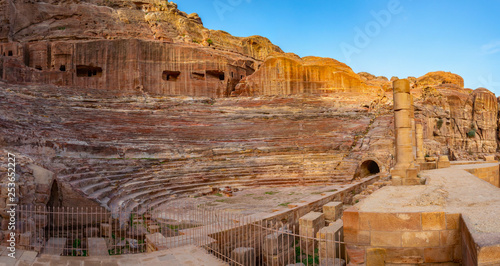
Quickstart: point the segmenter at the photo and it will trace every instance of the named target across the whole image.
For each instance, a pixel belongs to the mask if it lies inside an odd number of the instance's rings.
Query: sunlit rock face
[[[261,67],[252,75],[243,80],[237,87],[234,95],[252,96],[267,95],[290,95],[308,93],[327,93],[340,92],[377,93],[377,90],[368,87],[352,69],[346,65],[336,60],[330,58],[310,57],[300,58],[293,54],[281,54],[274,56],[268,57]]]
[[[261,62],[271,54],[282,53],[281,49],[262,36],[235,37],[225,32],[206,29],[198,15],[194,13],[189,15],[177,9],[176,3],[161,1],[54,1],[50,0],[31,2],[7,0],[1,0],[0,8],[0,78],[12,83],[31,83],[113,90],[119,93],[127,94],[137,90],[149,94],[199,96],[218,98],[229,96],[241,79],[255,72]]]
[[[498,122],[498,105],[495,94],[484,88],[473,90],[463,88],[463,79],[458,75],[446,72],[433,72],[417,79],[414,89],[417,100],[417,113],[424,124],[424,132],[426,140],[427,154],[450,154],[453,159],[475,159],[484,154],[496,153],[498,138],[497,134]]]
[[[170,42],[192,44],[198,46],[209,46],[249,56],[262,61],[270,54],[283,52],[280,48],[270,42],[267,38],[259,36],[243,37],[235,37],[226,32],[206,29],[197,13],[188,14],[178,9],[176,3],[157,0],[133,1],[106,0],[72,1],[48,0],[31,2],[27,1],[0,0],[0,42],[30,42],[43,40],[50,41],[73,40],[120,39],[129,38],[145,40],[158,40]]]
[[[122,40],[71,41],[55,42],[34,42],[21,45],[9,43],[0,45],[0,51],[5,53],[3,68],[3,76],[6,81],[14,83],[29,83],[50,84],[74,87],[83,87],[112,90],[118,93],[128,93],[136,91],[140,91],[152,94],[216,97],[228,97],[239,81],[246,76],[253,73],[259,62],[250,57],[192,45],[130,39]]]

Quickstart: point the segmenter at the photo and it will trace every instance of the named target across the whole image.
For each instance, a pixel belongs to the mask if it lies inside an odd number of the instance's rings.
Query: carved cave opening
[[[8,56],[13,56],[13,51],[8,51]]]
[[[66,70],[66,66],[65,65],[61,65],[59,69],[60,71],[65,72]]]
[[[359,167],[356,173],[355,177],[363,178],[366,177],[380,173],[380,168],[377,162],[376,162],[372,160],[366,160],[368,161],[364,161]]]
[[[84,65],[77,65],[76,67],[77,77],[91,77],[95,76],[100,77],[102,74],[102,68],[100,67],[96,67]]]
[[[54,180],[52,184],[51,189],[50,197],[47,204],[48,207],[60,207],[62,206],[62,202],[61,195],[59,191],[58,185],[56,180]]]
[[[177,81],[181,73],[182,72],[176,71],[172,71],[165,70],[162,74],[162,79],[166,81]]]
[[[225,80],[225,73],[223,71],[217,70],[207,70],[206,73],[208,77],[213,78],[217,78],[222,81]]]
[[[40,70],[42,70],[42,67],[38,65],[37,66],[36,64],[35,69]]]
[[[205,80],[205,75],[204,73],[196,72],[192,72],[191,74],[191,78],[193,79],[200,80]]]

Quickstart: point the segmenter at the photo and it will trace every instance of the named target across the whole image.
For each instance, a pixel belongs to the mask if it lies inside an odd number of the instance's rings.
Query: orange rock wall
[[[305,93],[325,93],[337,91],[360,92],[365,92],[367,87],[358,75],[351,70],[348,66],[333,59],[327,58],[307,57],[301,59],[292,55],[281,55],[269,57],[253,75],[245,79],[238,85],[234,94],[246,96],[273,95],[291,95]]]
[[[21,45],[16,43],[0,44],[1,55],[5,54],[5,59],[3,65],[3,79],[9,82],[20,83],[33,83],[52,84],[64,86],[115,90],[121,92],[146,92],[151,94],[220,97],[228,96],[242,78],[253,73],[258,62],[250,58],[232,53],[216,51],[209,48],[202,48],[186,45],[155,41],[127,40],[106,40],[75,42],[38,42]]]

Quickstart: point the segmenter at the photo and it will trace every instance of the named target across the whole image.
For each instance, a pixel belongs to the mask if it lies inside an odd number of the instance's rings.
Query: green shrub
[[[207,39],[207,43],[210,45],[213,45],[213,40],[211,39]]]
[[[476,135],[476,128],[475,130],[474,128],[470,130],[467,134],[468,137],[470,138],[474,138]]]
[[[443,119],[440,118],[437,122],[437,126],[438,130],[442,128],[444,122]]]

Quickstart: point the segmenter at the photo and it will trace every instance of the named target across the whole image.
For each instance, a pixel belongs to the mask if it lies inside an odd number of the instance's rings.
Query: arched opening
[[[366,160],[359,166],[356,174],[355,177],[363,178],[366,177],[380,173],[380,168],[377,162],[376,162],[372,160]]]

